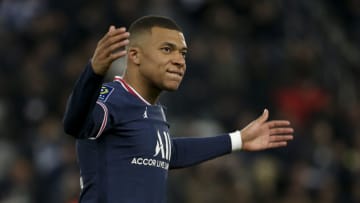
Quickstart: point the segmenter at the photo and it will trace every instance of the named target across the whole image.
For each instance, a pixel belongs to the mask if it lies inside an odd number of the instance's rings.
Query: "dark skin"
[[[146,100],[151,104],[155,104],[158,100],[162,91],[175,91],[179,86],[185,73],[186,68],[185,57],[187,48],[184,36],[181,32],[164,28],[157,27],[153,27],[150,32],[138,34],[130,44],[129,37],[130,35],[124,27],[118,28],[110,26],[109,30],[98,43],[91,61],[94,72],[99,75],[105,75],[109,69],[112,62],[121,57],[127,57],[127,66],[123,79],[131,86]],[[266,108],[262,115],[242,129],[241,128],[242,150],[251,151],[257,151],[272,148],[283,147],[287,145],[288,141],[292,140],[294,131],[288,120],[274,120],[268,121],[269,116],[269,112]],[[115,52],[117,49],[127,47],[127,50]]]

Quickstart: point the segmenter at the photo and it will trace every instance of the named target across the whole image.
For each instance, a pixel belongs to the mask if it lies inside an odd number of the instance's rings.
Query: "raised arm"
[[[93,56],[83,72],[77,81],[71,94],[68,100],[63,120],[64,124],[64,129],[66,133],[75,137],[81,137],[81,133],[89,123],[94,122],[91,118],[91,112],[101,110],[101,108],[97,109],[94,108],[97,100],[104,77],[113,61],[126,55],[126,51],[116,51],[124,47],[129,43],[128,39],[129,35],[125,28],[120,28],[116,29],[114,26],[110,26],[109,30],[98,43]]]
[[[117,59],[126,55],[126,51],[125,47],[129,44],[129,36],[130,36],[129,32],[126,32],[126,28],[123,27],[119,28],[115,28],[114,26],[110,26],[109,31],[105,35],[98,43],[93,56],[91,60],[93,70],[96,74],[104,76],[109,69],[112,62]]]

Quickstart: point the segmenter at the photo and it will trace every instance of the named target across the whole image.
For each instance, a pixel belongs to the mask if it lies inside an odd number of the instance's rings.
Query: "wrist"
[[[241,145],[243,145],[242,141],[241,132],[242,131],[238,130],[237,131],[230,133],[229,134],[231,141],[231,143],[232,151],[241,150],[243,146]]]
[[[92,70],[96,75],[103,76],[105,76],[107,71],[107,69],[105,68],[98,67],[94,62],[93,64],[93,60],[90,61]]]

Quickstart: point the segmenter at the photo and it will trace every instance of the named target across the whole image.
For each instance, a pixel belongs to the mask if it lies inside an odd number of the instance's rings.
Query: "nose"
[[[185,60],[184,55],[182,53],[178,52],[179,53],[174,54],[172,62],[173,64],[179,67],[181,67],[185,66],[186,61]]]

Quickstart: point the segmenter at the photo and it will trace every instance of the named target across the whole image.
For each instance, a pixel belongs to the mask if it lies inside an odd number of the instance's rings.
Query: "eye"
[[[161,50],[165,53],[170,53],[171,52],[171,48],[169,47],[162,47]]]
[[[185,58],[186,58],[187,53],[188,52],[185,51],[181,52],[181,53],[184,59]]]

